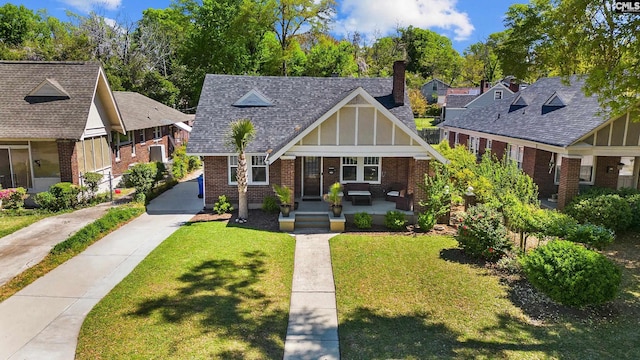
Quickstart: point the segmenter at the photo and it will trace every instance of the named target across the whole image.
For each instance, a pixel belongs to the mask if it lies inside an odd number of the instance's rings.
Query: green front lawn
[[[427,128],[432,128],[436,127],[433,124],[434,119],[433,117],[430,117],[426,118],[417,118],[413,119],[415,120],[417,130],[421,130]]]
[[[8,210],[6,211],[0,211],[0,238],[8,235],[32,224],[44,218],[56,214],[49,214],[42,212],[29,210],[13,211]]]
[[[92,310],[84,323],[79,338],[76,359],[282,359],[288,319],[288,312],[293,270],[294,238],[286,234],[260,231],[229,226],[223,222],[192,223],[181,228],[158,247],[122,282]]]
[[[535,359],[548,358],[576,359],[595,358],[640,359],[640,346],[637,341],[640,337],[640,291],[640,268],[637,257],[626,255],[618,261],[626,267],[621,294],[616,302],[602,309],[597,316],[574,316],[569,312],[544,321],[533,321],[527,314],[530,309],[513,305],[514,291],[483,267],[465,262],[456,249],[457,243],[452,237],[422,236],[415,237],[399,236],[342,235],[331,239],[331,247],[338,306],[341,359],[388,359],[477,358]],[[622,240],[611,249],[611,255],[621,254],[626,249],[636,249],[632,254],[638,255],[638,240]]]

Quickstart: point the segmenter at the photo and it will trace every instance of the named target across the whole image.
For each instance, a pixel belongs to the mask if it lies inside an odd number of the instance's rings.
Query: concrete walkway
[[[61,242],[85,226],[99,218],[110,208],[111,204],[103,204],[97,206],[46,218],[7,236],[0,238],[0,285],[4,284],[11,279],[42,260],[48,254],[52,247]]]
[[[27,359],[74,360],[79,330],[88,312],[126,276],[157,246],[202,208],[202,199],[197,199],[198,189],[197,179],[180,184],[153,200],[149,207],[154,212],[162,215],[144,214],[91,246],[84,252],[63,264],[0,304],[0,359],[22,360]]]
[[[293,279],[288,328],[286,338],[284,360],[303,360],[310,359],[336,360],[340,358],[338,338],[338,324],[334,281],[333,277],[329,244],[329,239],[337,234],[298,234],[296,238],[296,242]]]

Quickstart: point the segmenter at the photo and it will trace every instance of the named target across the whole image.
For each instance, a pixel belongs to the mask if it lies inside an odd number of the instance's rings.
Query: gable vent
[[[518,95],[516,99],[511,103],[509,110],[509,112],[512,112],[523,108],[527,106],[528,106],[528,104],[524,98],[523,99],[522,95]]]
[[[543,115],[566,106],[566,104],[562,99],[557,93],[555,93],[543,104],[542,109],[542,113]]]
[[[26,96],[28,98],[46,98],[42,100],[45,101],[66,99],[70,99],[70,96],[67,92],[56,80],[47,78],[43,81]]]
[[[258,90],[254,88],[235,102],[232,106],[241,107],[267,107],[274,106],[273,102]]]

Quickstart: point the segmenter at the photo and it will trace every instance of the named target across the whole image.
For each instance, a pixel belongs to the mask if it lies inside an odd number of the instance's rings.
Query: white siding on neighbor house
[[[509,89],[501,85],[493,87],[489,89],[481,95],[476,98],[468,104],[467,103],[467,108],[474,108],[483,107],[491,104],[497,100],[494,97],[496,91],[502,91],[502,99],[506,98],[506,97],[513,93]]]

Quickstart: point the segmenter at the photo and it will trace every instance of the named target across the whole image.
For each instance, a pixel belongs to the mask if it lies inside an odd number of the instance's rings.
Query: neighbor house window
[[[471,136],[469,139],[469,151],[475,155],[477,155],[479,150],[479,139],[480,138]]]
[[[456,132],[454,138],[454,146],[459,144],[459,133]]]
[[[524,150],[524,146],[520,146],[511,144],[509,144],[509,150],[508,155],[509,155],[508,159],[517,163],[518,169],[522,169],[523,158]]]
[[[341,161],[341,182],[357,182],[380,183],[381,175],[381,158],[377,157],[343,157]]]
[[[248,184],[253,185],[268,184],[268,166],[265,161],[266,157],[263,155],[255,155],[251,156],[247,156]],[[229,184],[237,184],[237,177],[236,179],[238,164],[238,156],[228,156],[229,180]]]
[[[490,152],[492,148],[492,141],[491,139],[487,139],[486,141],[486,145],[485,147],[486,151],[489,151]]]
[[[127,145],[131,144],[131,133],[129,132],[125,133],[127,134],[122,134],[118,132],[112,132],[112,141],[115,145],[115,157],[116,161],[120,161],[121,159],[121,147]]]
[[[503,98],[503,91],[501,90],[496,90],[494,93],[494,100],[499,100]]]
[[[579,181],[581,183],[589,184],[593,183],[594,177],[594,156],[583,156],[581,159],[581,164],[580,168]],[[561,166],[562,162],[562,157],[559,153],[556,156],[555,177],[555,181],[558,185],[560,181]]]
[[[162,136],[162,128],[160,126],[156,126],[155,128],[154,126],[154,131],[153,133],[154,139],[160,139]]]
[[[131,141],[131,156],[134,157],[136,156],[136,152],[135,141],[132,140],[135,138],[135,132],[133,131],[129,131],[128,134],[129,141]]]
[[[145,134],[145,129],[141,129],[140,131],[139,129],[139,141],[140,143],[144,143],[146,141]]]

